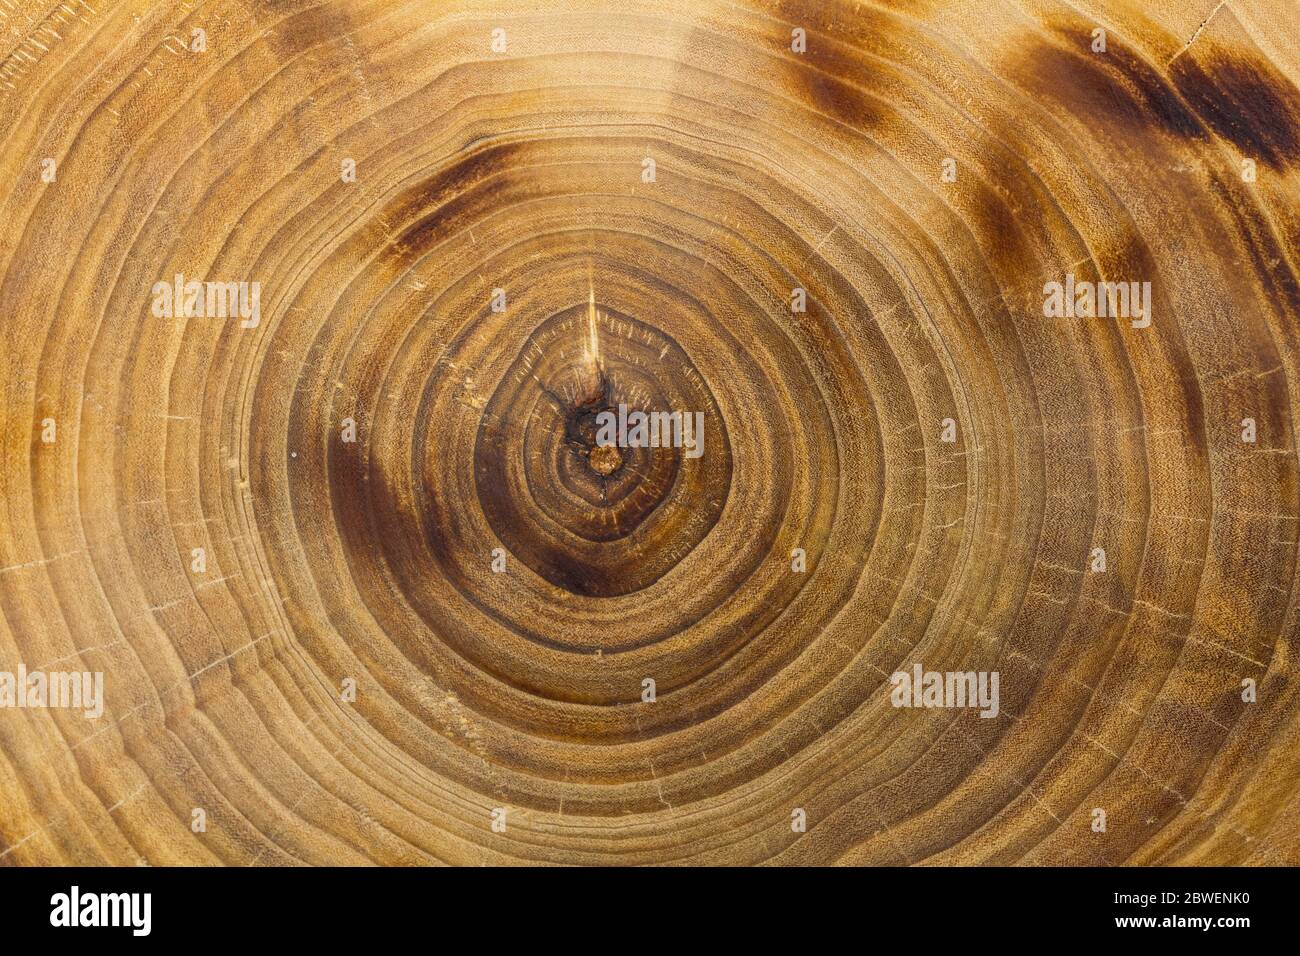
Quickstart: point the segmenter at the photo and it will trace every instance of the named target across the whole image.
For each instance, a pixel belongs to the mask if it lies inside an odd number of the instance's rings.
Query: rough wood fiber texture
[[[81,863],[1292,863],[1300,862],[1296,387],[1300,379],[1300,10],[1290,0],[892,3],[626,2],[14,2],[0,3],[0,320],[5,352],[0,488],[0,668],[104,672],[104,716],[57,709],[0,709],[0,863]],[[705,412],[705,455],[627,448],[621,461],[591,459],[586,413],[608,401]],[[892,706],[889,676],[920,662],[927,670],[999,672],[1000,713]],[[1075,279],[1152,282],[1152,320],[1044,317],[1044,284]],[[260,320],[155,317],[153,284],[185,278],[260,283]]]

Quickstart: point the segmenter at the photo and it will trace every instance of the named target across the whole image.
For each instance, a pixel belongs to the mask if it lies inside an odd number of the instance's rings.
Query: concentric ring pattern
[[[5,375],[0,546],[0,671],[103,673],[103,715],[53,705],[0,707],[0,861],[6,863],[1271,864],[1300,862],[1300,690],[1295,682],[1300,495],[1295,424],[1300,373],[1300,55],[1295,5],[1281,0],[1169,2],[506,2],[153,3],[5,4],[0,74]],[[700,451],[596,442],[598,415],[618,408],[701,412]],[[894,676],[929,671],[998,675],[997,707],[899,706]],[[1118,316],[1053,312],[1051,287],[1124,283]]]

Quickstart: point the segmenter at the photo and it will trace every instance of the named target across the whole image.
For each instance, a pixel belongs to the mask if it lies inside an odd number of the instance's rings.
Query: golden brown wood
[[[104,715],[54,708],[0,708],[0,861],[6,864],[563,863],[1297,864],[1300,860],[1297,383],[1300,379],[1300,45],[1288,0],[884,3],[637,0],[624,2],[16,3],[0,9],[0,269],[5,358],[0,484],[0,669],[103,672]],[[704,412],[706,449],[594,449],[594,413],[617,404]],[[998,672],[1000,713],[893,706],[890,678],[919,662],[926,670]],[[1045,317],[1046,284],[1150,281],[1152,319]],[[259,283],[258,316],[157,316],[155,284],[186,280]]]

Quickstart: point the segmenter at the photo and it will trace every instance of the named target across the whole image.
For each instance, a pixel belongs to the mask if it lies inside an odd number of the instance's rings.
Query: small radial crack
[[[1167,63],[1166,66],[1170,65],[1193,45],[1211,21],[1218,13],[1230,0],[1221,0],[1211,13],[1205,18],[1189,40]]]

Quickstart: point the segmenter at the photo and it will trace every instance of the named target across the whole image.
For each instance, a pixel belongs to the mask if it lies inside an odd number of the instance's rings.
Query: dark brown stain
[[[972,204],[967,221],[988,261],[1005,274],[1019,273],[1032,274],[1039,270],[1034,264],[1039,254],[1034,250],[1044,248],[1046,237],[1031,237],[1030,232],[1036,220],[1042,220],[1041,204],[1044,200],[1034,194],[1027,170],[1020,167],[1015,159],[998,155],[999,145],[993,142],[986,158],[989,179],[969,177],[965,186],[971,196]]]
[[[1052,41],[1035,34],[1014,46],[1016,67],[1009,71],[1023,79],[1030,90],[1093,124],[1127,133],[1137,130],[1159,129],[1186,140],[1207,140],[1205,128],[1165,78],[1151,64],[1113,35],[1108,36],[1106,54],[1091,51],[1091,24],[1078,23],[1058,31],[1059,40]]]
[[[769,42],[781,57],[780,80],[789,96],[820,114],[859,131],[877,127],[888,115],[888,105],[877,92],[871,92],[873,77],[885,64],[873,61],[865,52],[859,37],[879,37],[898,32],[899,24],[895,17],[865,8],[851,9],[842,22],[835,18],[844,9],[834,4],[779,3]],[[792,29],[802,27],[806,34],[806,51],[798,54],[791,49]]]
[[[527,149],[526,144],[518,142],[501,142],[461,154],[455,161],[406,192],[386,211],[384,219],[400,222],[415,219],[400,232],[395,242],[399,248],[419,250],[440,237],[449,236],[484,216],[495,200],[489,191],[478,188],[491,178],[500,187],[510,170],[518,165],[520,155]]]
[[[857,130],[864,130],[877,126],[882,118],[882,110],[873,97],[848,81],[827,70],[827,64],[833,62],[836,67],[844,66],[841,59],[824,54],[808,57],[806,61],[794,60],[788,73],[793,94],[816,111]],[[856,71],[859,77],[862,73],[860,66]]]
[[[1211,174],[1209,181],[1211,193],[1220,201],[1221,207],[1237,229],[1261,287],[1278,312],[1290,316],[1292,327],[1300,327],[1300,281],[1289,266],[1285,251],[1267,222],[1261,222],[1251,207],[1241,201],[1241,184],[1217,174]]]
[[[1078,22],[1052,28],[1057,39],[1046,39],[1036,34],[1015,45],[1015,61],[1007,71],[1022,80],[1031,92],[1091,124],[1101,134],[1166,133],[1184,141],[1210,142],[1211,132],[1233,144],[1242,154],[1277,169],[1300,160],[1300,92],[1264,58],[1243,49],[1229,53],[1219,48],[1191,49],[1173,61],[1167,76],[1111,32],[1105,54],[1091,51],[1091,24]]]
[[[287,11],[276,9],[280,4],[268,4],[263,11],[252,11],[255,18],[266,23],[265,40],[281,57],[288,59],[316,49],[322,60],[343,56],[346,52],[345,40],[357,27],[360,21],[352,12],[336,4],[324,4],[286,15]]]
[[[1208,68],[1189,52],[1172,63],[1171,75],[1180,93],[1191,107],[1217,135],[1230,142],[1245,155],[1276,170],[1300,161],[1300,92],[1266,60],[1240,55],[1230,58],[1215,55]]]

